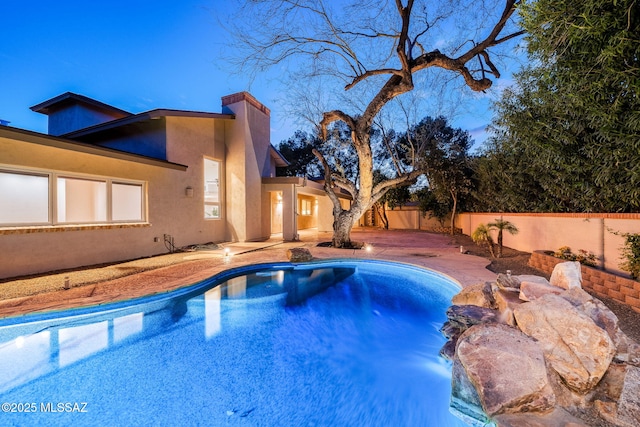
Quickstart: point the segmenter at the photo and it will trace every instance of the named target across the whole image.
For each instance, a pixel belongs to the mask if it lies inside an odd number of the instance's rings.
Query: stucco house
[[[248,93],[243,92],[222,97],[222,113],[161,109],[134,114],[78,94],[66,93],[31,107],[34,112],[48,115],[48,135],[0,125],[0,278],[4,278],[150,256],[168,252],[171,248],[210,242],[258,241],[281,234],[283,240],[295,240],[300,229],[317,228],[320,232],[332,229],[332,205],[319,184],[302,178],[275,177],[276,167],[286,165],[286,161],[270,143],[270,110]]]

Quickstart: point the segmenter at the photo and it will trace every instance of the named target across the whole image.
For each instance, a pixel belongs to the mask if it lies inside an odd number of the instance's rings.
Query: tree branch
[[[323,167],[324,171],[324,176],[325,180],[324,185],[324,189],[327,195],[334,204],[334,211],[337,206],[340,206],[340,202],[338,197],[333,187],[333,182],[331,169],[328,163],[324,157],[319,151],[314,148],[312,152],[318,159],[321,163]]]
[[[371,204],[372,204],[379,200],[386,193],[389,188],[400,186],[404,184],[408,184],[412,182],[422,175],[422,171],[414,170],[414,171],[404,174],[395,178],[389,179],[381,182],[375,186],[372,191]]]
[[[319,124],[321,136],[322,139],[326,141],[327,137],[328,126],[332,123],[336,121],[341,121],[345,122],[350,129],[355,129],[355,122],[353,118],[347,114],[339,110],[334,110],[327,112],[323,113],[323,117]]]

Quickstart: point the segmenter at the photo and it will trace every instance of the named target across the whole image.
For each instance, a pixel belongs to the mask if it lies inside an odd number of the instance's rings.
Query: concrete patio
[[[287,261],[287,249],[295,247],[307,247],[315,259],[350,258],[377,259],[407,263],[438,271],[450,277],[462,286],[495,279],[496,275],[485,268],[488,264],[487,259],[461,253],[460,249],[449,236],[417,231],[359,229],[352,232],[352,240],[366,242],[369,246],[368,250],[348,250],[316,246],[320,242],[331,241],[331,233],[302,232],[298,242],[284,242],[276,237],[265,242],[224,244],[213,250],[200,250],[192,252],[181,252],[90,269],[81,269],[0,283],[0,317],[20,316],[29,313],[63,309],[119,301],[168,291],[199,282],[227,269],[262,263]],[[30,288],[48,289],[48,291],[20,297],[20,291]]]

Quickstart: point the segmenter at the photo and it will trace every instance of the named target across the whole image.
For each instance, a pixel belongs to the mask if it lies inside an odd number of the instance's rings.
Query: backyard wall
[[[583,282],[582,283],[583,288],[591,291],[599,297],[607,297],[629,306],[640,313],[640,282],[616,275],[594,268],[582,265],[581,270]],[[529,265],[550,275],[556,265],[565,260],[546,254],[542,251],[534,251],[530,257]]]
[[[533,252],[539,250],[555,251],[560,247],[569,246],[575,254],[581,249],[595,254],[599,262],[599,266],[605,270],[628,278],[628,273],[621,270],[619,265],[622,261],[621,256],[621,250],[624,245],[624,237],[612,233],[640,233],[640,214],[578,214],[530,213],[526,214],[476,213],[464,213],[457,217],[456,226],[462,229],[463,234],[470,235],[482,223],[486,224],[501,218],[514,224],[519,230],[518,235],[504,234],[504,246],[527,252]]]
[[[389,229],[402,229],[425,230],[430,231],[435,230],[439,230],[441,227],[440,223],[434,218],[430,218],[419,210],[417,206],[404,206],[391,209],[387,209],[386,214],[389,221]],[[444,226],[448,226],[450,221],[448,219]],[[378,220],[377,224],[382,224],[382,222]]]

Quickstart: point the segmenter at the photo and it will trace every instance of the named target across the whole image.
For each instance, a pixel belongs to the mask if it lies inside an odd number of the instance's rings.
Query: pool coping
[[[73,273],[68,273],[72,288],[22,297],[0,300],[0,318],[17,317],[36,312],[60,311],[68,308],[98,305],[119,301],[124,301],[149,295],[161,294],[198,283],[226,270],[261,263],[288,262],[286,250],[293,247],[305,247],[311,250],[314,260],[323,261],[334,259],[352,259],[357,258],[399,262],[435,271],[448,277],[463,286],[495,279],[495,274],[486,269],[489,262],[483,258],[461,254],[458,247],[452,244],[449,236],[417,231],[369,230],[352,233],[354,238],[373,243],[370,252],[316,246],[320,242],[330,238],[330,233],[307,234],[302,242],[269,242],[227,244],[229,256],[223,251],[207,251],[201,254],[187,253],[182,261],[171,265],[74,288]]]

